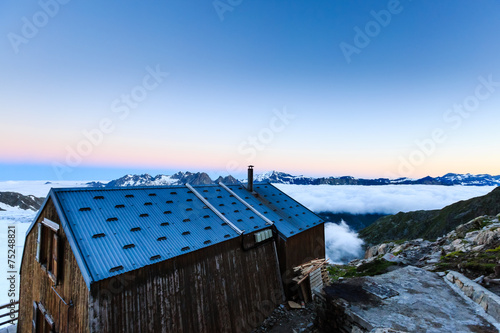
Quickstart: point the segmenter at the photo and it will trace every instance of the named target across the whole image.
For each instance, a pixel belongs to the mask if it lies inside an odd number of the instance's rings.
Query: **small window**
[[[62,244],[60,241],[58,234],[58,229],[53,229],[46,224],[39,222],[38,227],[37,244],[36,259],[41,265],[43,270],[46,271],[50,279],[57,285],[59,281],[62,261],[61,250]],[[52,222],[56,227],[57,223]]]

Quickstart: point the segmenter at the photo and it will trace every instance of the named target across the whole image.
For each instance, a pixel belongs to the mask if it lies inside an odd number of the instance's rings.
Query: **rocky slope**
[[[353,261],[346,267],[357,268],[365,266],[371,263],[390,263],[400,265],[410,265],[420,267],[432,271],[442,271],[453,270],[458,271],[470,278],[486,284],[491,283],[500,285],[500,265],[500,214],[492,216],[481,216],[457,227],[452,231],[434,241],[419,239],[401,242],[392,242],[384,243],[370,247],[365,254],[365,258]]]
[[[444,235],[454,229],[459,225],[467,222],[477,216],[486,215],[493,215],[500,212],[500,188],[498,187],[491,192],[484,196],[474,198],[449,205],[440,210],[422,211],[409,212],[386,216],[381,218],[366,228],[360,231],[360,236],[367,244],[371,245],[393,240],[422,238],[431,240]]]

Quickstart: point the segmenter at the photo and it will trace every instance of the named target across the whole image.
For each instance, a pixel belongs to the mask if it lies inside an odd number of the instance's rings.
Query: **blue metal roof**
[[[270,184],[259,184],[253,189],[259,194],[254,196],[241,185],[232,185],[228,186],[235,194],[218,185],[192,186],[198,193],[223,215],[222,219],[213,211],[186,186],[134,187],[125,187],[106,189],[82,188],[52,189],[50,194],[58,211],[64,229],[88,287],[91,283],[204,248],[239,236],[235,226],[245,234],[271,227],[267,221],[254,212],[253,208],[273,222],[282,237],[287,238],[324,222],[319,217]],[[239,197],[252,207],[248,207],[234,195]]]

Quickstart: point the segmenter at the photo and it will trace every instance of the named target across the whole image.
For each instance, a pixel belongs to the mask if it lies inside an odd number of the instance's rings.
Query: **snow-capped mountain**
[[[276,171],[270,171],[260,174],[256,174],[254,178],[254,183],[267,183],[301,185],[363,185],[367,186],[374,185],[452,185],[475,186],[496,186],[500,185],[500,176],[493,176],[485,174],[476,175],[468,174],[459,174],[449,173],[440,177],[432,177],[428,176],[420,179],[401,178],[395,179],[383,178],[369,179],[357,178],[349,176],[335,177],[321,177],[317,178],[300,175],[296,176],[287,173]],[[247,179],[236,179],[231,176],[224,177],[220,177],[214,181],[205,173],[178,172],[172,175],[162,175],[152,176],[148,174],[138,175],[127,175],[118,179],[106,183],[98,182],[93,182],[87,183],[88,186],[97,187],[147,186],[180,185],[187,183],[194,185],[213,184],[221,181],[226,184],[246,183]]]
[[[317,178],[301,176],[295,176],[285,173],[277,171],[271,171],[265,173],[256,175],[255,180],[256,183],[262,183],[267,182],[281,184],[306,185],[392,185],[451,185],[474,186],[496,186],[500,185],[500,176],[493,176],[486,174],[473,175],[471,174],[461,174],[449,173],[440,177],[432,177],[428,176],[420,179],[401,178],[395,179],[384,178],[370,179],[357,178],[349,176],[337,177],[323,177]],[[245,184],[246,180],[239,180]]]
[[[193,173],[189,172],[179,172],[173,175],[162,175],[152,176],[148,174],[138,175],[127,175],[118,179],[106,183],[98,182],[92,182],[88,183],[88,186],[95,187],[115,187],[138,186],[155,186],[178,185],[182,185],[187,183],[194,185],[214,184],[221,181],[226,184],[235,184],[239,182],[231,176],[224,177],[220,177],[214,181],[204,172]]]

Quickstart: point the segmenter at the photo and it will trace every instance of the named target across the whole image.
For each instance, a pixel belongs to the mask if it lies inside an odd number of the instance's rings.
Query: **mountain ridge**
[[[448,173],[439,177],[431,177],[429,176],[417,179],[403,178],[392,179],[386,178],[376,178],[372,179],[364,178],[356,178],[351,176],[331,177],[307,177],[302,175],[296,176],[275,170],[255,175],[254,183],[267,183],[301,185],[352,185],[371,186],[394,185],[436,185],[451,186],[455,185],[468,186],[500,186],[500,175],[494,176],[487,174],[477,174],[479,175]],[[214,184],[222,181],[224,184],[230,184],[247,183],[246,179],[236,179],[230,175],[225,177],[219,176],[215,181],[211,179],[207,173],[203,172],[194,173],[187,171],[185,172],[178,172],[172,175],[167,175],[159,174],[154,177],[148,174],[136,175],[129,174],[106,183],[98,182],[93,182],[87,183],[88,186],[97,187],[145,186],[181,185],[188,183],[195,185],[201,185]]]

